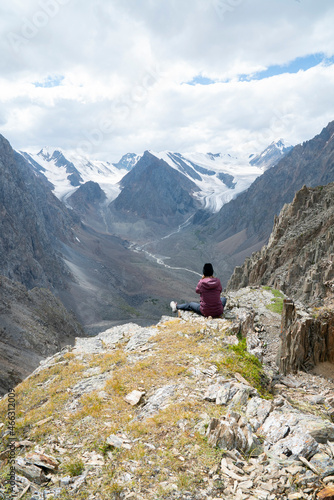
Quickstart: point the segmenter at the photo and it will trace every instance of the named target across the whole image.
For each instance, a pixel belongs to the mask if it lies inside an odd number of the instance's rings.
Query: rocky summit
[[[281,313],[285,296],[270,287],[248,287],[228,293],[224,317],[217,319],[205,318],[185,312],[179,317],[164,316],[157,325],[142,327],[132,323],[111,328],[94,337],[77,339],[74,346],[69,346],[43,361],[37,370],[0,401],[2,443],[0,455],[2,465],[0,495],[6,495],[6,482],[11,470],[9,465],[12,460],[15,479],[14,498],[34,500],[45,499],[113,499],[262,500],[330,499],[334,488],[334,375],[327,370],[326,377],[313,372],[282,375],[278,370],[281,353]],[[10,433],[8,408],[15,401],[15,438]]]

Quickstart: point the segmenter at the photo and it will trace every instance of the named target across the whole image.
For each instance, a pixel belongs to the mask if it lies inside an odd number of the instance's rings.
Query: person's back
[[[205,277],[200,280],[196,288],[196,292],[200,294],[200,311],[202,315],[208,317],[208,316],[217,317],[221,316],[223,312],[224,308],[221,300],[220,295],[222,291],[222,286],[219,278],[211,276],[209,277]]]

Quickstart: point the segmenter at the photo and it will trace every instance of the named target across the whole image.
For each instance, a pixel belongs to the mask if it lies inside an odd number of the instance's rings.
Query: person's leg
[[[223,306],[224,307],[225,307],[227,299],[225,297],[221,297],[221,302]]]
[[[200,309],[200,304],[195,302],[189,302],[191,303],[178,304],[176,307],[177,310],[182,310],[196,312],[197,314],[201,314]]]

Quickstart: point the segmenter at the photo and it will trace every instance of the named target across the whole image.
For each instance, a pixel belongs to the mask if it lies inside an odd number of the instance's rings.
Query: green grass
[[[226,346],[223,350],[224,352],[224,357],[217,368],[220,370],[227,368],[230,372],[234,373],[236,372],[243,376],[252,386],[256,388],[262,397],[271,397],[268,391],[268,382],[260,361],[252,354],[248,353],[247,349],[246,338],[240,338],[237,345]]]
[[[72,477],[78,476],[81,475],[84,470],[85,466],[82,460],[78,459],[76,459],[66,464],[64,468],[65,468],[66,472]]]
[[[272,293],[274,297],[271,304],[266,305],[266,308],[271,311],[278,314],[282,314],[283,308],[283,304],[284,296],[281,291],[278,290],[268,286],[263,286],[263,290],[266,290],[271,292]]]

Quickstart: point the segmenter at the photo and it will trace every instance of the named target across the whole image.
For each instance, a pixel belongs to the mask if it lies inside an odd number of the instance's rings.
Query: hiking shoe
[[[170,303],[170,307],[171,307],[173,313],[175,313],[177,310],[177,303],[175,301],[171,301]]]

